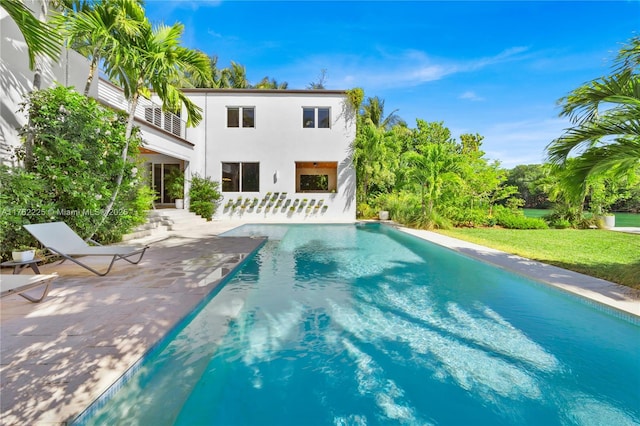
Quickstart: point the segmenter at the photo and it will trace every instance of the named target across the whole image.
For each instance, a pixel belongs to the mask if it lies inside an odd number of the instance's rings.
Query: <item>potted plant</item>
[[[173,168],[165,180],[166,190],[169,197],[175,200],[175,205],[176,209],[184,209],[184,182],[185,184],[184,173],[178,168]]]
[[[12,251],[12,258],[14,262],[25,262],[33,260],[35,255],[35,248],[30,246],[24,245],[19,246],[19,247]]]

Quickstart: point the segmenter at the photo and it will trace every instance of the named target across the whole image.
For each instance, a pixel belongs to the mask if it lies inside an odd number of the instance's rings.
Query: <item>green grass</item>
[[[640,227],[640,214],[628,213],[620,213],[616,212],[614,214],[616,218],[616,227]],[[525,216],[530,217],[539,218],[550,214],[553,210],[537,209],[524,209]]]
[[[518,255],[631,287],[640,289],[640,235],[601,230],[576,230],[572,229],[526,230],[492,229],[466,229],[438,230],[442,234]]]

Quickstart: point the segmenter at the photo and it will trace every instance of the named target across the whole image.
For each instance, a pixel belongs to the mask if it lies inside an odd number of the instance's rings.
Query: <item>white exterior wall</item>
[[[351,144],[355,137],[355,118],[346,105],[346,96],[341,92],[305,91],[269,91],[249,90],[245,91],[215,90],[198,94],[186,93],[204,109],[204,118],[200,126],[206,129],[206,146],[197,154],[204,155],[204,174],[217,181],[222,181],[222,162],[256,162],[260,164],[260,192],[223,192],[224,198],[215,217],[219,219],[237,219],[263,221],[354,221],[356,212],[355,199],[355,174],[349,153]],[[296,193],[296,162],[336,162],[338,166],[337,175],[337,189],[335,193]],[[286,209],[225,209],[228,200],[240,198],[263,199],[268,192],[286,192],[291,204]],[[227,107],[255,107],[255,128],[227,128]],[[303,107],[330,108],[331,128],[302,128]],[[326,208],[289,211],[294,199],[322,200]]]
[[[255,90],[237,90],[193,89],[186,91],[189,98],[202,108],[203,121],[195,128],[187,128],[182,140],[145,123],[143,119],[137,123],[141,128],[146,148],[184,162],[186,177],[196,174],[222,181],[221,162],[258,162],[260,166],[260,192],[222,193],[225,197],[217,214],[218,219],[243,219],[249,221],[355,221],[355,175],[349,153],[351,144],[355,137],[355,117],[345,103],[345,94],[337,91]],[[16,25],[4,10],[0,8],[0,134],[0,164],[14,164],[11,155],[14,147],[21,143],[17,132],[26,122],[26,116],[18,111],[25,95],[33,89],[34,72],[29,70],[26,44]],[[41,88],[50,87],[56,84],[75,87],[83,92],[89,70],[89,61],[74,51],[63,51],[59,61],[44,60],[42,68]],[[333,162],[338,164],[336,193],[296,193],[296,162]],[[226,209],[222,208],[230,198],[246,197],[263,199],[268,192],[286,192],[291,204],[296,199],[320,200],[326,208],[305,210],[273,209]],[[227,128],[227,106],[249,106],[255,108],[255,128]],[[331,108],[331,127],[310,129],[302,127],[302,107]],[[116,108],[126,108],[122,95],[112,90],[95,76],[89,95]],[[29,6],[39,10],[40,1],[28,1]]]
[[[25,95],[33,89],[34,72],[29,69],[26,43],[14,21],[10,18],[4,9],[0,8],[0,73],[2,77],[0,81],[0,164],[14,165],[11,156],[13,148],[21,143],[17,130],[26,123],[26,116],[18,111]],[[74,51],[64,50],[58,61],[54,63],[49,59],[42,60],[41,88],[51,87],[56,83],[66,86],[75,86],[80,93],[84,90],[89,70],[89,61]],[[97,97],[97,77],[93,82],[90,91],[90,96]],[[41,3],[32,1],[25,3],[34,10]]]

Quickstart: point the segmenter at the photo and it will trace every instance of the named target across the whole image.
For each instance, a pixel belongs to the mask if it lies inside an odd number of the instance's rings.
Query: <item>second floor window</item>
[[[227,128],[255,128],[255,107],[227,107]]]
[[[303,110],[303,128],[330,128],[330,108],[314,107],[304,107]]]

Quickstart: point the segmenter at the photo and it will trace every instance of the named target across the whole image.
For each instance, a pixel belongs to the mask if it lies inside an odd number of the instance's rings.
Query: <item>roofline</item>
[[[347,90],[327,90],[305,89],[246,89],[224,88],[181,88],[180,90],[185,93],[221,93],[230,94],[234,93],[247,94],[263,94],[267,93],[272,94],[303,94],[307,95],[311,94],[326,95],[346,95]]]

